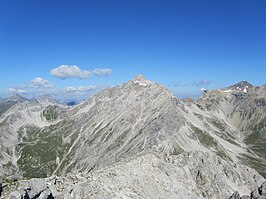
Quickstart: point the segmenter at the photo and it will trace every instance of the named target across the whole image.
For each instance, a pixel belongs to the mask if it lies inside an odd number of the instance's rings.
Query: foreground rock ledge
[[[6,187],[2,188],[1,198],[11,198],[15,199],[26,198],[187,198],[193,199],[198,198],[240,198],[240,195],[246,195],[247,199],[252,191],[252,198],[265,198],[265,179],[254,170],[246,166],[225,161],[214,154],[200,151],[193,151],[167,157],[159,155],[155,153],[149,153],[127,160],[117,163],[110,167],[88,173],[69,174],[63,177],[52,176],[45,179],[38,179],[22,180],[6,183]],[[252,190],[258,190],[257,192]]]

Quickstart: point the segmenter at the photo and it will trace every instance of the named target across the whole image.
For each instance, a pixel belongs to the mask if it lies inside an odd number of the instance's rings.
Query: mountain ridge
[[[36,103],[24,102],[16,105],[7,112],[5,118],[0,117],[0,132],[9,132],[0,137],[0,143],[3,149],[0,155],[3,167],[7,169],[8,160],[12,158],[12,163],[15,169],[24,176],[29,178],[36,177],[42,178],[53,175],[64,176],[69,174],[94,173],[117,163],[124,164],[136,158],[152,152],[159,154],[166,160],[172,157],[195,151],[203,151],[222,158],[227,162],[238,164],[245,164],[252,167],[265,176],[266,161],[264,157],[264,134],[247,130],[252,129],[265,120],[265,99],[260,91],[251,93],[227,92],[220,90],[208,91],[198,100],[188,100],[176,98],[164,87],[154,82],[147,80],[142,76],[138,76],[121,85],[106,89],[94,95],[78,105],[71,107],[62,107],[50,105],[46,106]],[[254,140],[249,139],[254,133],[263,135]],[[6,136],[13,140],[13,145],[6,145]],[[265,123],[261,123],[263,132]],[[34,124],[30,121],[35,119]],[[260,143],[256,144],[258,138]]]

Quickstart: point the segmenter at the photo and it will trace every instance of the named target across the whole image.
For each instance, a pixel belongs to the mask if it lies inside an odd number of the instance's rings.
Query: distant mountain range
[[[139,75],[130,81],[119,86],[106,89],[94,95],[85,101],[70,107],[48,96],[30,100],[17,95],[0,100],[0,178],[5,179],[18,179],[16,189],[11,187],[6,180],[8,186],[2,189],[5,196],[15,195],[16,190],[19,197],[28,194],[31,199],[37,194],[47,197],[66,198],[70,196],[74,198],[171,198],[227,198],[237,190],[241,195],[248,194],[265,181],[266,169],[266,86],[254,86],[247,82],[243,81],[223,89],[206,91],[199,100],[187,99],[177,99],[166,88]],[[25,191],[26,185],[32,189]],[[36,177],[40,179],[23,180]],[[260,192],[258,197],[264,193]],[[36,183],[40,185],[34,187]]]

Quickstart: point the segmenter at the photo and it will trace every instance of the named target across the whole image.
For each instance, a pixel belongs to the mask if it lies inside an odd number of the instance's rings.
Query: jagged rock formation
[[[51,104],[52,100],[46,105],[45,101],[31,100],[23,100],[7,108],[0,117],[0,164],[2,168],[0,172],[0,177],[5,178],[15,173],[14,178],[25,177],[29,178],[38,177],[44,178],[53,175],[63,176],[70,175],[75,175],[78,179],[79,188],[72,187],[71,177],[66,177],[64,186],[73,188],[70,194],[78,193],[90,198],[87,188],[91,186],[100,193],[104,190],[103,195],[95,194],[95,198],[110,197],[116,197],[115,193],[109,192],[110,186],[108,180],[115,180],[120,183],[130,182],[126,190],[137,189],[140,197],[153,197],[149,191],[154,190],[161,197],[202,198],[215,196],[224,198],[229,197],[236,189],[242,194],[247,194],[262,183],[263,178],[252,169],[240,165],[245,164],[251,166],[265,176],[266,164],[265,149],[266,143],[265,124],[265,87],[256,87],[246,82],[242,82],[222,90],[206,91],[199,101],[175,98],[167,89],[160,85],[145,79],[140,75],[122,85],[110,88],[96,94],[87,100],[73,107],[65,107],[58,104]],[[147,166],[146,170],[154,170],[150,165],[156,157],[164,166],[158,175],[164,176],[159,180],[159,185],[155,185],[156,174],[148,173],[147,181],[143,181],[141,172]],[[109,175],[101,179],[100,172],[108,172],[109,167],[121,171],[121,175],[114,179]],[[61,197],[63,191],[53,192],[54,188],[49,185],[50,192],[45,189],[37,189]],[[135,177],[133,181],[128,179],[132,174],[126,168],[136,169],[141,175],[134,173]],[[169,169],[176,179],[163,174]],[[140,167],[136,161],[149,161]],[[88,181],[88,176],[95,176],[95,181]],[[177,158],[180,163],[174,164],[170,161]],[[168,192],[160,189],[169,189],[173,186],[177,186]],[[214,166],[209,164],[213,162],[222,162]],[[160,183],[164,180],[169,183],[165,185]],[[111,188],[119,193],[118,187]],[[151,190],[142,190],[147,186]],[[176,189],[180,189],[179,193],[174,193]],[[149,181],[155,181],[151,186]],[[188,170],[181,170],[184,166]],[[159,186],[155,190],[152,186]],[[16,189],[21,195],[22,191]],[[121,195],[126,196],[124,191]],[[181,178],[184,182],[180,183]]]
[[[229,199],[266,199],[266,182],[264,182],[261,186],[256,189],[253,190],[249,195],[245,195],[241,197],[238,191],[235,191]]]
[[[70,174],[64,177],[52,177],[45,179],[36,179],[20,181],[3,190],[4,197],[9,197],[15,194],[19,198],[28,194],[30,198],[38,196],[41,198],[48,198],[48,196],[58,198],[153,198],[189,198],[193,199],[198,198],[228,198],[236,188],[242,194],[246,194],[262,183],[264,179],[254,170],[240,164],[236,164],[228,162],[217,156],[207,152],[192,151],[194,152],[186,152],[179,155],[173,155],[166,158],[159,154],[149,153],[139,156],[127,161],[113,164],[111,167],[101,169],[95,172],[87,173],[80,173],[77,175]]]

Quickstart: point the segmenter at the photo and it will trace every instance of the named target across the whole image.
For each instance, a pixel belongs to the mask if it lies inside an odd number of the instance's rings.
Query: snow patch
[[[151,82],[147,80],[143,80],[141,81],[135,80],[134,82],[135,84],[139,84],[141,86],[145,87],[149,85],[150,83],[151,85]]]

